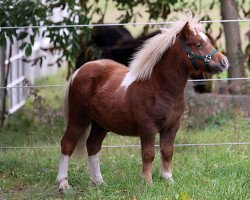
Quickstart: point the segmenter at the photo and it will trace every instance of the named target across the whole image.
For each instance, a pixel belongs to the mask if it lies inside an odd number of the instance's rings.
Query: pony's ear
[[[186,23],[183,28],[181,32],[181,33],[184,38],[184,39],[188,38],[188,37],[191,32],[189,24],[189,22],[186,22]]]

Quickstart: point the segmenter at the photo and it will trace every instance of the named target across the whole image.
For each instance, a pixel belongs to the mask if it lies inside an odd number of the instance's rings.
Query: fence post
[[[4,88],[1,88],[1,111],[0,109],[1,113],[1,126],[2,126],[4,121],[5,115],[5,97],[6,89],[4,87],[6,86],[5,83],[5,57],[6,59],[5,54],[5,48],[0,47],[0,59],[1,75],[1,87],[2,87]]]

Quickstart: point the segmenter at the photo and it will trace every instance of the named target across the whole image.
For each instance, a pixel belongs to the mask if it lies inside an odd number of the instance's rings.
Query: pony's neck
[[[179,51],[183,50],[180,45],[178,41],[164,53],[161,59],[157,65],[156,64],[155,69],[152,75],[155,83],[156,83],[161,90],[163,90],[172,96],[172,97],[181,98],[183,97],[185,88],[190,74],[190,70],[184,65],[186,65],[183,61],[183,55],[186,55]]]

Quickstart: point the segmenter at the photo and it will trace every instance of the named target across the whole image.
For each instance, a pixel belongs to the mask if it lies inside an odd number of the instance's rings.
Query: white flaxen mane
[[[176,39],[176,35],[183,29],[184,25],[188,22],[191,30],[195,32],[195,29],[202,31],[202,26],[198,22],[196,18],[195,18],[190,14],[185,14],[185,16],[182,16],[183,19],[176,22],[170,27],[161,29],[161,33],[153,37],[146,41],[139,51],[135,53],[134,57],[129,66],[129,71],[123,81],[122,85],[127,86],[135,80],[144,80],[149,79],[151,75],[154,67],[161,58],[164,52],[174,44]]]

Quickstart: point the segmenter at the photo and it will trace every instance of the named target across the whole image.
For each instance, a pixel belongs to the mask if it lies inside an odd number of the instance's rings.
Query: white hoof
[[[59,191],[65,191],[69,189],[70,187],[68,183],[68,180],[67,179],[63,179],[60,181],[58,181],[58,187]]]
[[[171,173],[166,172],[162,172],[161,174],[162,178],[166,180],[168,183],[173,184],[174,182],[174,180]]]
[[[100,185],[104,183],[104,180],[100,177],[96,177],[93,179],[91,179],[92,183],[94,183],[96,185]]]

